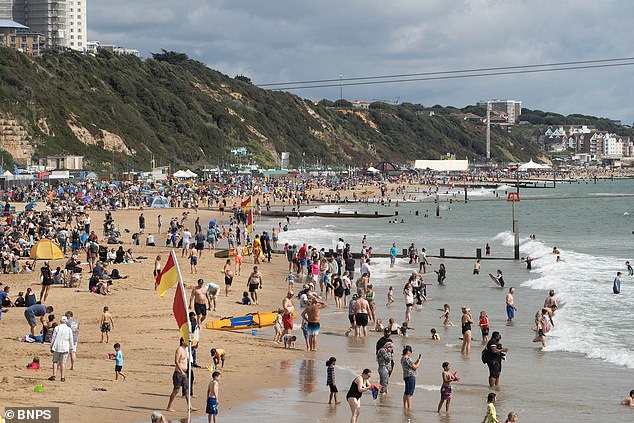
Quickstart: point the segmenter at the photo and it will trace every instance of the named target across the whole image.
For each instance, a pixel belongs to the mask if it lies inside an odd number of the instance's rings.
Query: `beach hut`
[[[35,259],[51,260],[54,259],[63,259],[64,256],[60,248],[49,239],[42,239],[33,246],[30,251],[30,258]]]
[[[151,208],[169,208],[169,202],[167,198],[163,196],[157,195],[152,197],[150,205]]]

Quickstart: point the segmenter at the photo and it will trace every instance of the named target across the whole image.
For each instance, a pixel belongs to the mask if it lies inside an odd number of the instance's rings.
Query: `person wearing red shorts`
[[[294,295],[292,291],[288,291],[282,302],[282,306],[283,312],[282,321],[285,335],[289,335],[293,328],[293,322],[294,306],[292,302],[292,299]]]

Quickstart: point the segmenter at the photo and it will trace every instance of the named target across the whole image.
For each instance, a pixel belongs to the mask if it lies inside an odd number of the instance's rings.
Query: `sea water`
[[[502,373],[498,402],[499,418],[512,410],[519,412],[522,422],[564,421],[591,422],[599,421],[632,422],[633,414],[618,403],[634,386],[634,342],[631,313],[634,298],[634,278],[627,278],[623,263],[634,255],[634,181],[620,180],[558,185],[556,189],[522,189],[521,202],[515,206],[521,234],[521,255],[534,257],[533,270],[526,270],[526,264],[510,260],[482,260],[482,274],[472,275],[473,259],[453,260],[430,257],[432,265],[424,277],[429,284],[429,302],[413,310],[410,337],[394,339],[396,368],[390,381],[392,396],[373,401],[364,395],[361,422],[426,421],[460,422],[481,421],[488,391],[486,366],[480,363],[481,335],[475,323],[471,357],[460,355],[460,305],[471,307],[475,322],[481,309],[488,313],[492,331],[501,331],[503,345],[510,348]],[[339,237],[350,243],[354,252],[360,251],[364,234],[374,253],[386,253],[395,241],[399,252],[413,241],[418,248],[425,247],[429,255],[437,255],[442,247],[448,256],[475,256],[475,250],[490,243],[493,257],[513,257],[511,206],[503,191],[479,190],[469,193],[469,202],[441,202],[439,218],[432,198],[419,202],[401,202],[397,208],[394,196],[390,205],[369,204],[329,205],[317,206],[318,210],[392,214],[398,210],[398,223],[387,223],[392,219],[293,218],[289,231],[280,233],[280,242],[303,243],[333,249]],[[245,406],[228,415],[228,421],[239,421],[253,411],[280,421],[348,421],[349,413],[344,397],[352,378],[367,366],[376,374],[374,345],[380,334],[370,333],[366,340],[342,336],[348,326],[346,310],[336,311],[332,305],[322,312],[322,331],[318,339],[320,352],[292,365],[280,365],[280,370],[289,374],[290,388],[264,394],[269,400]],[[377,317],[386,322],[391,316],[400,324],[404,319],[404,300],[400,290],[410,273],[419,267],[399,258],[392,269],[387,258],[372,258],[372,280],[377,292]],[[414,345],[415,354],[423,353],[423,365],[419,368],[413,415],[404,414],[400,402],[403,386],[398,358],[404,344]],[[533,315],[542,305],[549,289],[555,289],[561,308],[555,316],[555,328],[549,333],[546,347],[533,343]],[[450,361],[464,383],[455,385],[451,418],[439,418],[435,415],[442,361]],[[336,354],[341,405],[334,409],[326,406],[325,359]],[[504,304],[505,289],[496,288],[487,275],[502,269],[508,287],[515,286],[518,311],[513,325],[507,325]],[[454,327],[442,328],[440,316],[443,303],[451,304]],[[442,288],[436,285],[434,271],[442,261],[447,267],[447,283]],[[612,295],[612,281],[618,269],[624,272],[622,294]],[[385,308],[387,287],[394,285],[396,304]],[[441,342],[431,342],[429,332],[433,326],[441,334]],[[463,191],[444,194],[444,200],[465,198]],[[556,245],[563,261],[557,262],[552,250]],[[271,225],[277,222],[262,222],[260,226]]]
[[[555,289],[559,301],[568,305],[557,314],[558,325],[552,334],[554,341],[547,346],[546,351],[563,351],[576,352],[634,369],[634,320],[631,315],[634,298],[634,279],[627,276],[624,261],[634,261],[634,180],[618,180],[559,184],[556,189],[523,189],[520,194],[526,200],[515,205],[521,235],[520,255],[533,257],[532,269],[518,285],[545,291]],[[512,210],[502,191],[497,198],[495,190],[479,189],[468,193],[471,200],[468,204],[440,202],[440,218],[436,218],[436,205],[432,202],[401,202],[397,208],[395,196],[389,206],[355,204],[345,207],[337,205],[318,206],[318,210],[333,211],[337,208],[347,211],[390,213],[399,212],[394,218],[372,219],[334,219],[313,217],[294,220],[289,232],[280,234],[281,242],[299,243],[306,242],[319,247],[334,248],[339,237],[350,243],[354,252],[358,252],[363,235],[375,253],[387,253],[393,242],[397,243],[399,253],[413,242],[419,249],[425,246],[428,254],[438,255],[440,248],[444,248],[446,255],[474,256],[476,248],[484,249],[486,242],[490,243],[494,257],[513,257]],[[378,260],[372,267],[374,285],[402,284],[403,275],[413,269],[399,260],[394,269],[390,269],[386,260]],[[611,287],[617,271],[623,271],[622,295],[613,295]],[[556,262],[552,247],[560,249],[562,262]],[[458,200],[465,199],[462,191],[446,197]],[[405,223],[387,223],[388,220],[401,220]],[[529,239],[530,234],[535,234],[536,240]]]

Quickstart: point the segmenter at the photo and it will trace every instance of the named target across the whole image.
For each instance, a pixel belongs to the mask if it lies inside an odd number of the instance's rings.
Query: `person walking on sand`
[[[234,272],[231,265],[231,259],[227,259],[223,269],[224,276],[225,282],[225,290],[226,296],[228,296],[229,288],[230,287],[231,287],[234,275]]]
[[[363,370],[362,374],[358,376],[352,381],[351,386],[346,396],[347,401],[350,407],[351,413],[350,423],[356,423],[360,414],[361,402],[361,398],[363,393],[371,389],[371,385],[369,381],[371,374],[371,370],[367,368]]]
[[[514,287],[510,287],[507,295],[505,300],[506,306],[507,318],[507,322],[512,322],[514,318],[515,312],[517,309],[514,304],[514,297],[515,289]]]
[[[189,310],[194,310],[196,315],[196,320],[199,327],[205,319],[207,314],[207,308],[212,304],[208,304],[208,291],[203,279],[198,279],[197,286],[193,288],[190,297],[189,306]]]
[[[108,306],[104,306],[102,315],[100,320],[100,324],[101,338],[100,343],[109,343],[109,332],[114,328],[114,324],[113,319]]]
[[[451,382],[458,380],[455,375],[450,372],[450,362],[443,362],[442,366],[443,370],[442,375],[442,383],[440,391],[441,398],[437,408],[437,413],[440,414],[443,402],[446,402],[446,412],[448,415],[450,406],[452,390],[451,386]]]
[[[306,307],[302,313],[302,318],[307,321],[306,328],[309,336],[308,341],[309,351],[317,351],[317,339],[320,329],[320,310],[327,307],[326,303],[315,298],[313,298],[310,305]]]
[[[175,369],[172,378],[173,386],[173,390],[170,395],[166,411],[174,411],[171,407],[175,398],[181,389],[185,389],[185,396],[187,399],[191,411],[198,411],[189,404],[189,397],[188,393],[189,387],[187,372],[188,364],[188,354],[185,342],[182,337],[180,339],[180,344],[175,353],[175,357],[174,361],[175,365]]]
[[[64,314],[67,318],[67,324],[71,329],[73,336],[73,343],[69,352],[70,359],[71,363],[70,370],[74,370],[76,362],[76,352],[77,348],[79,327],[79,323],[73,316],[73,311],[68,311]]]
[[[258,305],[258,297],[257,290],[262,288],[262,274],[258,271],[258,267],[254,266],[252,272],[247,280],[247,287],[250,294],[252,300],[255,305]]]
[[[120,375],[125,382],[127,376],[122,372],[123,364],[123,353],[121,349],[120,343],[115,343],[114,346],[115,353],[112,359],[115,360],[115,381],[117,381]]]
[[[197,274],[198,256],[198,250],[194,249],[192,249],[191,248],[189,257],[190,265],[190,274]]]
[[[71,328],[67,324],[68,320],[66,316],[61,317],[60,324],[56,326],[53,332],[50,349],[53,356],[52,359],[53,364],[52,371],[52,376],[47,380],[52,381],[56,381],[56,370],[59,369],[60,380],[65,383],[64,370],[67,357],[73,345],[73,337]]]

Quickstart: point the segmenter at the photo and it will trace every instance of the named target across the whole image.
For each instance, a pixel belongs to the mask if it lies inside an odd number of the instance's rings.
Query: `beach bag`
[[[487,364],[489,360],[489,357],[488,348],[484,348],[486,349],[483,349],[481,355],[481,359],[483,364]]]

